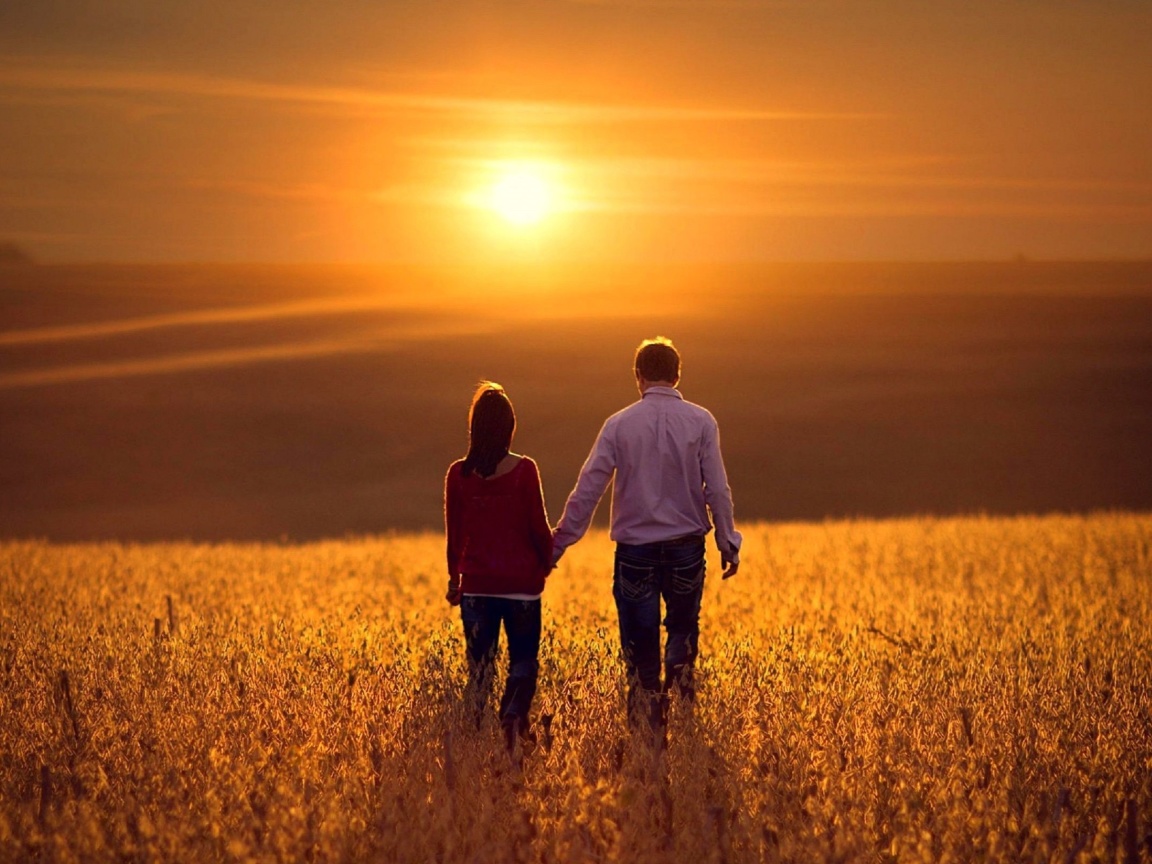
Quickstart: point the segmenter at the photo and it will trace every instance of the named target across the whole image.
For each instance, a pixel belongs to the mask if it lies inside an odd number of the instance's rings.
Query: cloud
[[[216,368],[225,368],[262,362],[302,359],[336,354],[379,350],[382,346],[373,341],[345,339],[219,350],[199,351],[142,360],[103,362],[96,362],[0,374],[0,389],[12,389],[98,380],[184,372]]]
[[[927,155],[840,162],[766,159],[618,158],[567,158],[547,161],[556,168],[558,191],[554,207],[557,212],[733,215],[745,217],[791,215],[861,216],[910,215],[1005,215],[1121,221],[1145,219],[1152,215],[1152,184],[1101,180],[980,175],[969,161],[957,156]],[[428,142],[428,150],[447,149],[453,153],[444,160],[462,170],[452,175],[473,179],[455,184],[396,183],[382,188],[347,188],[305,183],[192,182],[191,187],[220,189],[250,197],[299,202],[320,201],[385,204],[398,203],[451,208],[487,208],[486,200],[477,200],[484,179],[507,160],[484,153],[486,142]],[[468,148],[481,150],[483,155],[464,155]]]
[[[178,313],[139,317],[93,323],[37,328],[0,332],[0,346],[12,346],[106,338],[153,330],[189,326],[246,323],[296,317],[308,317],[325,314],[336,315],[354,312],[395,308],[396,302],[370,296],[364,297],[330,298],[292,302],[209,309]]]
[[[214,369],[224,369],[260,363],[291,361],[349,353],[374,353],[396,350],[407,342],[487,332],[490,326],[475,322],[448,324],[444,322],[428,322],[382,327],[367,333],[332,339],[290,342],[234,348],[200,350],[125,361],[98,361],[14,372],[0,373],[0,390],[47,386],[97,380],[171,374]],[[52,329],[82,331],[83,326],[75,328],[56,328]],[[89,325],[88,329],[95,330],[100,325]]]
[[[754,10],[793,7],[809,7],[816,4],[816,0],[561,0],[571,5],[604,7],[651,8],[668,8],[710,11],[731,9],[742,10]]]
[[[427,93],[375,90],[360,88],[275,83],[197,74],[123,70],[93,67],[77,63],[48,63],[0,57],[0,88],[49,94],[100,94],[119,93],[252,101],[300,107],[316,106],[385,113],[409,113],[448,114],[486,119],[499,118],[544,125],[642,122],[840,120],[876,120],[887,115],[864,112],[821,112],[777,111],[754,108],[699,108],[679,106],[495,99]]]
[[[893,217],[900,216],[949,217],[1019,217],[1039,220],[1138,223],[1152,217],[1152,184],[1055,177],[1021,177],[979,174],[979,166],[957,156],[886,157],[856,162],[809,162],[784,160],[607,159],[577,163],[572,169],[582,173],[567,204],[576,211],[751,217]]]

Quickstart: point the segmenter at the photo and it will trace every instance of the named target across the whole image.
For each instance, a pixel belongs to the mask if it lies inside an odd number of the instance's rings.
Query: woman
[[[518,735],[526,741],[534,740],[527,721],[536,688],[541,627],[541,596],[552,561],[552,532],[547,518],[538,468],[531,458],[510,452],[516,419],[511,402],[501,385],[483,381],[474,395],[469,416],[470,435],[467,455],[450,466],[445,483],[445,515],[449,580],[447,601],[461,607],[469,665],[469,685],[479,723],[491,683],[493,662],[502,624],[508,641],[509,668],[498,716],[510,751]]]

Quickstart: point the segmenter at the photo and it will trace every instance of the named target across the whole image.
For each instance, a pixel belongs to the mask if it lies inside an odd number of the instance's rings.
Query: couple
[[[518,737],[531,742],[528,713],[536,689],[541,628],[541,597],[547,576],[568,547],[583,537],[608,483],[614,478],[610,536],[616,543],[613,591],[618,613],[622,652],[629,681],[628,706],[630,724],[663,736],[671,686],[689,701],[695,698],[693,671],[697,653],[698,621],[705,571],[705,537],[715,520],[716,542],[727,579],[738,571],[741,536],[734,528],[731,494],[720,452],[717,423],[708,411],[684,400],[678,390],[681,357],[668,339],[658,338],[642,342],[635,355],[635,376],[641,399],[606,420],[553,533],[548,523],[537,466],[530,458],[509,452],[516,423],[511,402],[499,384],[482,383],[472,402],[468,454],[451,466],[446,477],[445,500],[449,603],[460,604],[477,721],[483,709],[502,622],[507,636],[510,667],[498,715],[510,750]],[[661,597],[666,607],[667,642],[661,683]]]

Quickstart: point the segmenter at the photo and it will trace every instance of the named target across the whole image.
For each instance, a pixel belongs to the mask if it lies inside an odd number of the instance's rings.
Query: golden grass
[[[670,748],[662,757],[626,737],[607,537],[596,534],[572,550],[547,587],[538,715],[551,714],[551,744],[527,755],[521,772],[509,762],[494,722],[472,730],[459,708],[464,649],[456,611],[445,605],[442,538],[424,535],[293,545],[54,545],[30,542],[0,545],[0,860],[517,861],[1148,861],[1152,798],[1152,516],[1106,514],[1088,517],[935,520],[746,526],[746,564],[734,581],[709,577],[702,620],[701,697],[694,716],[674,705]]]

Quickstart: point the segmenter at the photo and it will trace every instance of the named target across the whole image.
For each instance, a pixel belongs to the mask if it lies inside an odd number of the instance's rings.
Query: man
[[[613,591],[618,613],[621,642],[629,682],[628,699],[629,718],[633,725],[645,724],[661,735],[667,716],[668,692],[673,685],[689,701],[695,698],[693,674],[697,651],[699,614],[705,571],[705,538],[715,520],[716,540],[726,579],[737,573],[742,537],[734,527],[732,499],[720,450],[717,422],[707,410],[684,400],[678,390],[681,358],[670,340],[660,337],[642,342],[635,355],[635,376],[641,399],[606,420],[570,495],[554,535],[554,561],[584,535],[607,485],[614,478],[610,536],[616,543]],[[667,641],[662,685],[660,647],[661,597],[666,607]]]

